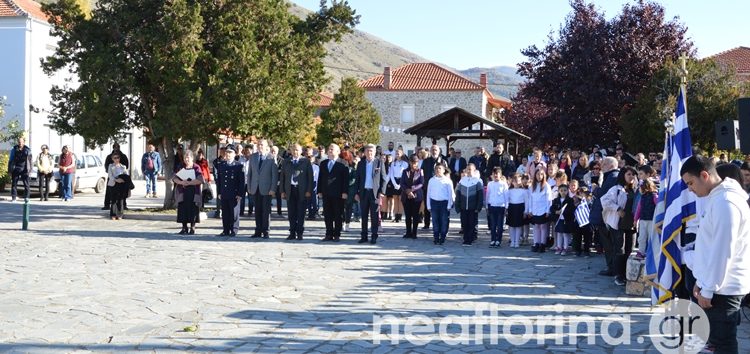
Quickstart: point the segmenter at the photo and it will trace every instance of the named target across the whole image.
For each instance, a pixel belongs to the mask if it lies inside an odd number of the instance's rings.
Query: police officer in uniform
[[[226,162],[218,165],[217,181],[218,195],[221,205],[221,213],[223,228],[223,232],[218,236],[235,236],[239,229],[239,214],[240,200],[243,194],[245,181],[245,176],[243,170],[243,164],[235,159],[236,151],[234,145],[228,145],[225,150],[226,156]]]

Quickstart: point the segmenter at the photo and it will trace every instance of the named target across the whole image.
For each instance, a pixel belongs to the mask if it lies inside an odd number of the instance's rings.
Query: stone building
[[[401,145],[408,154],[417,144],[415,136],[404,134],[403,130],[437,115],[454,107],[460,107],[472,113],[497,122],[504,111],[510,108],[510,101],[497,98],[487,89],[487,74],[481,74],[477,83],[435,63],[412,63],[393,69],[385,67],[382,75],[377,75],[359,83],[366,91],[366,98],[370,101],[381,116],[381,138],[380,145],[384,146],[392,140],[396,146]],[[458,141],[452,146],[466,150],[478,145],[489,148],[492,142],[488,141]],[[423,146],[431,144],[431,141],[422,141]],[[437,143],[441,146],[445,146],[444,140]]]

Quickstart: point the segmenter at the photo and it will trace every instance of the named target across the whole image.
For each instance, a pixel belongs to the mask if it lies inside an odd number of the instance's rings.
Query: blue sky
[[[513,66],[524,59],[519,50],[534,44],[543,45],[550,31],[557,32],[565,17],[571,11],[567,0],[508,1],[502,0],[349,0],[349,4],[361,15],[359,29],[400,46],[425,58],[460,69],[505,65]],[[688,33],[698,50],[699,58],[739,46],[750,46],[750,1],[744,0],[657,0],[665,7],[668,18],[676,16],[688,27]],[[622,0],[599,0],[593,2],[603,10],[608,18],[614,17],[626,2]],[[313,10],[318,8],[319,0],[293,0],[299,5]]]

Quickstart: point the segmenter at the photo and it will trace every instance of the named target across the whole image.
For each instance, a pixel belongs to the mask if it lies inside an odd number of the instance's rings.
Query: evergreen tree
[[[165,164],[167,191],[171,191],[171,181],[175,141],[214,142],[219,131],[231,131],[236,134],[263,136],[281,144],[300,139],[312,120],[311,98],[327,83],[322,61],[326,53],[323,45],[350,31],[359,20],[346,1],[333,1],[330,7],[323,1],[319,11],[302,20],[289,13],[286,0],[175,0],[167,2],[156,0],[100,0],[89,17],[84,14],[77,0],[61,0],[54,4],[43,5],[59,43],[54,54],[45,60],[43,67],[49,75],[67,69],[77,76],[79,86],[64,85],[52,89],[52,125],[63,134],[81,134],[89,145],[103,144],[123,131],[135,127],[144,129],[147,140],[158,142]],[[171,195],[166,193],[164,206],[171,206]]]
[[[329,109],[321,114],[322,121],[318,128],[317,137],[320,144],[327,145],[331,143],[342,145],[348,143],[353,146],[359,147],[369,143],[378,144],[380,137],[379,126],[382,119],[370,102],[365,97],[365,90],[357,85],[357,80],[353,78],[346,78],[341,80],[341,87],[339,92],[334,98]]]
[[[722,67],[711,59],[687,61],[688,78],[687,91],[687,111],[693,144],[710,153],[716,152],[715,133],[715,123],[719,121],[734,120],[737,116],[737,99],[750,92],[748,85],[740,83],[734,71]],[[657,72],[638,98],[632,110],[623,115],[621,120],[623,141],[633,151],[662,151],[664,139],[664,122],[674,113],[681,77],[680,64],[670,60],[664,67]]]

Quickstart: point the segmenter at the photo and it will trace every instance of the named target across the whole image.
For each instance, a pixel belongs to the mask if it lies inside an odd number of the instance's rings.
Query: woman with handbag
[[[612,241],[614,257],[613,265],[615,274],[615,284],[619,286],[625,286],[625,279],[627,259],[634,247],[634,239],[635,229],[634,216],[632,211],[637,183],[637,171],[628,165],[620,170],[617,181],[617,185],[609,190],[601,199],[603,219],[610,230],[610,237],[612,237]]]
[[[49,184],[53,177],[54,160],[48,149],[48,146],[45,144],[41,146],[42,152],[38,155],[36,163],[38,174],[40,201],[47,201],[49,196]]]
[[[128,196],[130,189],[126,182],[130,181],[125,177],[128,176],[128,170],[126,166],[121,163],[121,155],[116,152],[111,155],[112,162],[109,166],[108,171],[108,185],[111,189],[110,202],[110,216],[112,220],[119,220],[123,218],[125,200]]]

